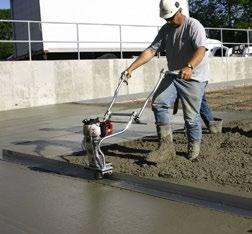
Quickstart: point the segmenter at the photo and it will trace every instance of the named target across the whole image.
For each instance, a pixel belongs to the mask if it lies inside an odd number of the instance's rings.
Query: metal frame
[[[61,22],[39,21],[16,20],[6,20],[0,19],[0,24],[1,22],[14,23],[27,23],[27,30],[28,40],[0,40],[0,42],[7,43],[28,43],[29,47],[29,52],[28,52],[30,62],[32,59],[32,43],[77,43],[77,48],[78,60],[80,60],[80,54],[81,52],[80,47],[80,43],[118,43],[120,50],[120,54],[121,60],[123,57],[123,52],[125,52],[123,44],[143,44],[152,43],[149,41],[123,41],[122,35],[122,31],[124,27],[138,27],[142,28],[147,27],[156,28],[158,32],[161,26],[147,25],[137,25],[115,24],[101,24],[91,23],[69,22]],[[72,41],[55,41],[35,40],[31,40],[31,23],[44,24],[51,24],[76,25],[76,40]],[[79,41],[79,26],[81,25],[106,26],[118,27],[119,31],[119,41]],[[252,29],[243,29],[221,28],[216,28],[206,27],[205,30],[216,30],[220,31],[220,35],[221,47],[223,44],[232,45],[238,45],[242,44],[250,46],[250,40],[252,40]],[[247,43],[242,42],[238,43],[228,42],[223,41],[223,31],[243,31],[247,32]],[[223,57],[223,50],[222,55]]]
[[[141,124],[140,119],[144,110],[145,109],[147,104],[151,97],[152,97],[159,86],[162,80],[168,75],[172,75],[179,76],[179,75],[178,71],[165,71],[165,69],[160,70],[160,75],[158,80],[155,86],[148,96],[147,97],[142,107],[139,111],[134,111],[130,113],[116,113],[111,111],[112,108],[118,95],[118,93],[124,82],[125,83],[127,84],[127,76],[124,74],[121,76],[113,97],[111,102],[106,112],[105,112],[103,120],[109,120],[114,116],[123,117],[127,117],[129,118],[127,123],[126,123],[125,127],[110,135],[108,135],[98,140],[94,140],[90,142],[94,148],[93,153],[94,151],[94,155],[92,155],[92,159],[89,163],[89,165],[92,165],[92,160],[94,161],[97,166],[98,167],[89,166],[89,168],[95,170],[100,173],[101,173],[101,176],[105,174],[111,174],[113,169],[113,167],[111,163],[106,163],[105,155],[104,154],[101,149],[103,142],[110,138],[117,136],[124,133],[130,126],[134,120],[137,124]],[[84,138],[86,137],[84,133]]]

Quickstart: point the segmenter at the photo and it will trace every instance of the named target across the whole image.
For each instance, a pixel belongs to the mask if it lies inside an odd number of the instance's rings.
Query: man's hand
[[[185,80],[189,80],[191,78],[192,74],[192,69],[188,67],[185,67],[180,70],[180,74],[181,78]]]
[[[205,55],[206,48],[204,47],[199,47],[195,52],[192,57],[188,62],[188,65],[181,69],[180,71],[180,75],[182,79],[187,80],[191,79],[192,73],[193,68],[194,68],[201,62]],[[192,68],[188,67],[189,64],[190,66],[191,64]]]
[[[121,74],[123,75],[127,75],[125,76],[129,79],[131,77],[131,73],[136,69],[146,63],[150,60],[155,56],[156,51],[151,48],[148,48],[144,50],[130,66]]]
[[[126,70],[122,72],[121,75],[121,79],[124,79],[124,81],[128,86],[128,79],[131,78],[131,74]]]

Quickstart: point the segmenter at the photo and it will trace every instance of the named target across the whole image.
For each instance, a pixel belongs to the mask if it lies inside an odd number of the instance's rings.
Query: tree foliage
[[[190,15],[195,18],[201,21],[205,27],[220,27],[225,28],[223,27],[236,28],[252,28],[252,0],[189,0]]]
[[[190,16],[197,19],[206,27],[223,28],[252,29],[252,0],[189,0]],[[233,42],[246,43],[248,39],[247,38],[247,33],[244,31],[232,31],[224,30],[222,36],[223,42]],[[217,39],[221,39],[220,31],[214,30],[216,31],[210,30],[208,36]]]
[[[12,38],[12,24],[8,22],[0,22],[0,40],[11,40]],[[14,52],[14,48],[13,43],[7,43],[3,42],[1,43],[0,44],[0,59],[4,59],[13,54]],[[10,9],[0,9],[0,19],[11,19],[11,16]]]

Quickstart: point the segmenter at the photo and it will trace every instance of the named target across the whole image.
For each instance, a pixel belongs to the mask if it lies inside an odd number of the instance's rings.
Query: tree
[[[225,28],[223,27],[236,28],[247,28],[252,27],[252,0],[189,0],[190,15],[193,17],[198,19],[202,22],[204,26],[209,27],[220,27]]]
[[[195,18],[199,20],[205,27],[226,28],[230,28],[245,29],[252,28],[252,0],[189,0],[190,16]],[[247,43],[247,33],[243,31],[243,32],[223,30],[223,42],[230,42]],[[213,38],[220,39],[220,31],[210,31],[209,37]]]
[[[10,40],[13,38],[12,34],[12,24],[8,22],[0,22],[0,40]],[[13,43],[7,43],[4,42],[0,43],[0,59],[5,59],[14,53],[14,48]],[[11,17],[10,9],[0,9],[0,19],[10,19]]]

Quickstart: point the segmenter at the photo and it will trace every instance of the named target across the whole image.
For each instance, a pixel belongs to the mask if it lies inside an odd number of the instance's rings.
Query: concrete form
[[[74,102],[93,99],[111,97],[113,94],[121,73],[133,60],[130,59],[114,60],[77,60],[43,61],[0,62],[0,90],[1,96],[0,111],[62,103]],[[233,82],[237,85],[244,85],[252,83],[252,58],[210,58],[210,84],[217,84],[215,88],[218,88],[218,83],[222,84]],[[153,87],[158,78],[160,69],[167,67],[165,58],[155,58],[134,72],[128,86],[122,88],[120,95],[128,95],[139,94],[150,91]]]

